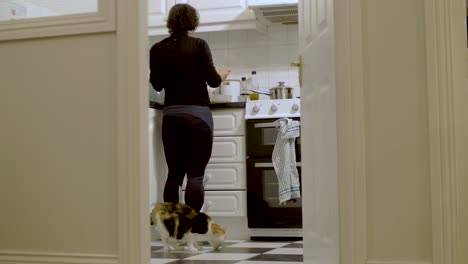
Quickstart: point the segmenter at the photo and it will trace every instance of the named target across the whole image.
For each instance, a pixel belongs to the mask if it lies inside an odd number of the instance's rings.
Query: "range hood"
[[[248,7],[254,12],[256,16],[259,21],[268,24],[274,24],[278,23],[283,24],[298,24],[298,0],[248,0]]]

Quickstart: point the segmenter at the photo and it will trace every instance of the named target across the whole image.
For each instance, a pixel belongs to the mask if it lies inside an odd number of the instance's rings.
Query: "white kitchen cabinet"
[[[205,190],[246,190],[246,163],[209,163],[205,171],[205,177],[204,181],[205,185]],[[186,183],[187,179],[184,179],[183,188],[185,191]]]
[[[212,155],[205,171],[205,203],[202,210],[211,216],[224,217],[236,216],[245,218],[247,205],[246,196],[246,166],[245,129],[244,108],[225,108],[221,109],[212,109],[214,124],[214,137],[213,142]],[[150,157],[154,157],[154,162],[150,162],[151,167],[150,172],[153,178],[150,185],[151,199],[152,208],[157,203],[162,201],[162,195],[167,172],[167,166],[165,160],[160,130],[162,122],[162,111],[150,109],[150,136],[152,136]],[[186,180],[185,178],[182,188],[185,191]],[[180,200],[183,202],[184,194],[182,191]],[[243,218],[241,222],[245,222]]]
[[[200,24],[197,31],[200,32],[241,29],[257,29],[264,30],[264,26],[258,23],[253,12],[251,12],[247,5],[247,0],[225,0],[221,1],[205,0],[150,0],[148,8],[149,13],[148,24],[149,28],[148,35],[163,35],[168,34],[166,26],[166,21],[170,8],[177,3],[188,3],[197,9],[200,15]]]
[[[205,193],[205,201],[204,210],[208,215],[217,216],[247,216],[246,199],[246,191],[209,191]]]
[[[230,216],[247,216],[246,197],[246,191],[205,191],[205,202],[202,211],[211,216],[223,217]]]
[[[245,162],[246,158],[245,147],[245,136],[235,136],[233,137],[229,136],[224,137],[214,137],[213,142],[212,153],[210,163],[216,163],[237,162]]]
[[[161,110],[150,108],[149,111],[149,165],[150,187],[150,203],[151,209],[158,203],[163,202],[163,192],[168,170],[166,163],[162,139],[162,135],[161,131],[163,114]]]
[[[214,140],[211,160],[206,167],[204,180],[205,190],[205,201],[202,211],[208,214],[215,222],[228,229],[230,239],[246,239],[250,236],[247,221],[246,160],[245,135],[245,108],[220,108],[212,109],[214,124]],[[150,109],[150,124],[149,131],[152,138],[150,146],[151,150],[150,155],[153,159],[150,170],[151,175],[154,179],[150,180],[151,204],[151,209],[155,204],[163,201],[163,193],[165,181],[168,172],[163,149],[161,135],[162,111]],[[185,178],[179,200],[184,203],[184,192],[186,184]]]
[[[216,111],[213,116],[214,124],[214,137],[223,136],[245,136],[245,124],[244,111],[234,111],[227,109],[221,109]]]
[[[163,35],[168,33],[166,26],[166,21],[170,8],[175,4],[176,0],[149,0],[148,5],[148,14],[149,12],[148,23],[149,35]]]
[[[211,157],[206,169],[204,182],[205,188],[205,202],[202,210],[211,216],[246,216],[246,209],[247,205],[246,196],[246,159],[245,136],[245,121],[244,117],[245,111],[243,108],[228,108],[224,109],[216,109],[212,110],[214,123],[214,137]],[[186,190],[185,189],[187,179],[184,179],[182,190]],[[180,199],[183,200],[183,192]]]
[[[208,164],[205,175],[206,181],[206,190],[246,190],[246,164],[243,162],[239,163],[219,163],[221,164],[214,163]]]
[[[205,174],[205,203],[202,210],[211,216],[216,216],[220,217],[227,216],[235,216],[246,217],[247,200],[246,199],[246,164],[245,129],[244,108],[228,108],[224,109],[213,109],[214,131],[214,135],[212,155]]]

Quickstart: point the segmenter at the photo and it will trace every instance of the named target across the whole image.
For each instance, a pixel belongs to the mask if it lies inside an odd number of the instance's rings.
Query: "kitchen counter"
[[[226,102],[222,103],[213,103],[208,106],[212,109],[216,109],[237,108],[244,108],[245,106],[245,102]],[[149,107],[155,109],[162,110],[164,107],[164,105],[162,105],[154,101],[150,101],[149,103]]]

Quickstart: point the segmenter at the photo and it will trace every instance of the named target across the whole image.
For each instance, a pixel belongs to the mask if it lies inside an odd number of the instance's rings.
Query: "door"
[[[309,201],[303,205],[304,239],[304,255],[305,263],[312,263],[335,264],[339,263],[339,240],[337,164],[336,111],[336,105],[334,31],[334,19],[333,0],[311,0],[299,2],[299,48],[302,59],[301,90],[301,129],[303,201]],[[317,250],[323,251],[317,255]]]
[[[271,157],[277,138],[278,132],[277,124],[273,123],[278,119],[250,119],[246,121],[246,135],[247,157]],[[296,159],[300,162],[301,141],[299,136],[295,141]],[[300,118],[291,118],[291,119],[300,121]]]
[[[301,198],[292,199],[285,203],[280,203],[278,195],[279,185],[277,175],[274,168],[271,157],[252,158],[247,159],[247,204],[248,228],[293,228],[295,229],[302,228],[302,205],[303,203]],[[297,162],[297,168],[299,176],[299,181],[301,181],[301,162]]]

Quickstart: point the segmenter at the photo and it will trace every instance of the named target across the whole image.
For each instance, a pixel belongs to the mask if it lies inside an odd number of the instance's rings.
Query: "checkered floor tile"
[[[209,244],[204,244],[202,250],[198,252],[191,252],[186,249],[178,251],[164,251],[161,242],[151,242],[151,264],[296,264],[303,263],[303,248],[302,241],[278,242],[242,241],[229,240],[225,242],[221,248],[214,250],[207,245]]]

